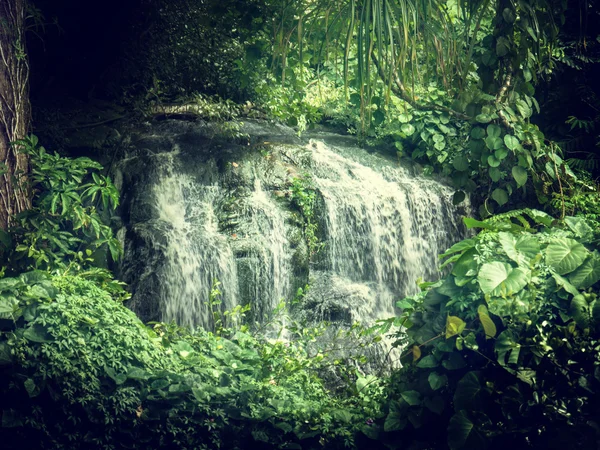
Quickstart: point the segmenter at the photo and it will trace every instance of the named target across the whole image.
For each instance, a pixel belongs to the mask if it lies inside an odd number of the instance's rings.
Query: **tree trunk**
[[[28,170],[28,158],[26,154],[20,153],[16,147],[9,145],[13,141],[23,138],[29,130],[30,122],[29,81],[29,71],[24,38],[26,10],[26,0],[0,0],[0,187],[0,228],[6,230],[11,223],[12,216],[29,208],[31,204],[29,192],[27,188],[26,177]]]

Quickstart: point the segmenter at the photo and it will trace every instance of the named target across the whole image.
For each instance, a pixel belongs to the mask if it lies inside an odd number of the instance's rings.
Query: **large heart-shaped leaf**
[[[457,384],[453,399],[455,410],[458,411],[462,409],[471,409],[479,402],[479,395],[482,389],[478,374],[475,372],[468,372]]]
[[[592,255],[579,267],[574,272],[570,274],[569,279],[574,286],[580,289],[585,289],[593,285],[600,280],[600,259]]]
[[[572,316],[576,323],[580,328],[584,329],[588,327],[590,322],[590,312],[588,304],[586,300],[583,295],[579,294],[574,296],[571,302],[569,310],[570,315]]]
[[[537,239],[527,234],[523,234],[517,238],[514,234],[505,232],[498,232],[498,239],[504,251],[508,257],[520,265],[529,265],[529,262],[540,253],[540,246]]]
[[[503,189],[497,188],[492,192],[491,196],[493,200],[494,200],[501,206],[507,203],[508,201],[508,193]]]
[[[580,243],[574,239],[564,238],[559,238],[552,241],[545,250],[546,261],[558,274],[563,275],[572,272],[582,265],[589,254],[589,251]]]
[[[513,177],[517,183],[517,186],[520,187],[526,184],[528,177],[527,170],[522,167],[518,166],[514,166],[512,169],[512,173]]]
[[[460,411],[450,418],[448,429],[448,445],[451,450],[454,450],[463,448],[467,440],[473,431],[474,425],[468,418],[465,411]]]
[[[495,262],[487,263],[482,266],[479,272],[477,279],[482,291],[486,294],[490,294],[494,296],[505,296],[515,294],[524,288],[528,284],[530,272],[520,267],[514,268],[508,264],[496,261]]]

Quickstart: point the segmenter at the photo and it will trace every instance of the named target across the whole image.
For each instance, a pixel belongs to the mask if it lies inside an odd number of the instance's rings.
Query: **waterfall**
[[[394,300],[417,292],[418,288],[416,282],[418,278],[431,279],[437,277],[438,255],[462,237],[462,227],[459,216],[451,201],[453,191],[433,180],[410,175],[408,171],[377,156],[354,150],[345,155],[335,152],[321,141],[313,141],[310,145],[314,162],[315,182],[323,198],[326,241],[326,265],[335,277],[333,282],[369,286],[370,294],[358,291],[360,296],[372,295],[368,313],[363,305],[355,320],[376,319],[393,316],[394,312]],[[351,158],[359,153],[360,158]]]
[[[267,126],[253,123],[249,129],[260,143],[252,147],[214,140],[206,138],[206,130],[197,124],[167,121],[153,127],[151,134],[140,140],[136,155],[121,162],[119,176],[123,178],[125,237],[126,248],[122,274],[133,290],[132,308],[146,320],[174,321],[181,325],[211,327],[213,318],[208,304],[210,291],[215,279],[219,280],[223,310],[239,304],[251,304],[253,321],[262,323],[281,299],[290,301],[298,288],[310,284],[310,292],[305,301],[306,316],[348,324],[357,321],[370,322],[395,314],[395,301],[418,290],[416,279],[432,280],[439,276],[437,255],[466,235],[460,216],[468,210],[468,204],[460,208],[452,204],[452,189],[433,179],[418,175],[418,170],[391,158],[365,151],[347,138],[340,142],[327,135],[317,135],[307,144],[300,143],[293,133],[277,128],[275,137]],[[318,200],[315,215],[324,247],[316,257],[310,258],[302,233],[302,217],[290,201],[290,185],[297,176],[303,176],[316,192]],[[140,215],[140,204],[149,205],[147,213]]]
[[[221,283],[223,309],[230,309],[237,304],[237,274],[235,260],[225,237],[218,232],[217,222],[214,206],[220,194],[218,185],[202,185],[196,182],[188,175],[178,173],[176,163],[177,152],[171,152],[164,166],[163,172],[154,187],[153,194],[159,221],[166,225],[165,264],[159,268],[164,287],[159,294],[163,308],[162,320],[167,322],[174,321],[181,325],[193,327],[200,326],[207,328],[212,327],[212,317],[209,305],[209,294],[216,279]]]

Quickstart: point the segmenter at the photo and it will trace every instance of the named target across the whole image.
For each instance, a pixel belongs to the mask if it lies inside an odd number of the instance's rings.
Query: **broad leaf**
[[[593,238],[593,230],[585,219],[581,217],[575,217],[567,216],[564,220],[567,225],[575,234],[579,238],[580,242],[590,242]]]
[[[501,134],[501,128],[497,125],[493,124],[489,124],[487,128],[487,133],[489,137],[499,138]]]
[[[474,427],[473,423],[469,420],[465,411],[459,411],[450,419],[448,427],[448,436],[447,440],[449,448],[452,450],[457,450],[463,448],[467,440],[471,434]]]
[[[439,364],[437,359],[432,355],[428,355],[423,358],[417,363],[417,367],[422,368],[433,368],[438,366]],[[414,357],[414,352],[413,355]]]
[[[518,148],[519,144],[520,144],[518,139],[514,136],[510,135],[505,135],[504,138],[504,142],[507,148],[508,148],[513,151]]]
[[[384,425],[384,432],[388,432],[401,430],[405,428],[407,424],[407,419],[405,415],[403,415],[396,411],[391,411],[386,418]]]
[[[461,318],[454,316],[448,316],[446,324],[445,335],[446,339],[450,338],[461,333],[466,328],[466,324]]]
[[[491,194],[491,198],[496,201],[498,205],[502,206],[508,202],[508,194],[505,190],[500,188],[496,188]]]
[[[594,255],[592,255],[586,259],[584,263],[569,275],[569,280],[576,288],[585,289],[597,283],[600,279],[600,259]]]
[[[563,275],[572,272],[582,265],[584,261],[589,255],[589,251],[580,243],[574,239],[564,238],[557,238],[549,244],[545,251],[546,261],[558,274]]]
[[[430,386],[433,391],[437,390],[443,387],[448,383],[448,379],[446,375],[441,375],[436,372],[432,372],[429,374],[428,381]]]
[[[408,390],[410,391],[405,391],[401,393],[401,396],[403,400],[407,402],[410,406],[415,406],[421,404],[421,395],[418,391],[412,390]]]
[[[499,363],[502,365],[506,365],[506,357],[508,354],[508,363],[517,364],[520,352],[520,345],[515,339],[513,335],[509,330],[504,330],[498,337],[495,344],[495,348],[498,358]]]
[[[516,182],[518,187],[520,187],[526,184],[528,177],[527,170],[522,167],[518,166],[514,166],[512,169],[512,175]]]
[[[540,253],[540,246],[537,239],[527,234],[521,235],[517,239],[513,233],[499,232],[498,235],[498,239],[503,249],[507,256],[518,264],[528,266],[530,261]]]
[[[473,408],[479,402],[479,395],[482,389],[478,375],[476,372],[468,372],[457,384],[453,399],[454,401],[454,407],[456,411]]]
[[[471,137],[473,137],[475,139],[482,139],[486,136],[486,132],[483,128],[479,127],[474,127],[471,131]]]
[[[486,294],[490,294],[494,296],[505,296],[515,294],[524,288],[527,284],[529,280],[529,272],[519,267],[515,268],[505,263],[496,261],[484,264],[481,268],[477,279],[482,291]]]
[[[590,315],[589,307],[587,301],[583,295],[579,294],[579,295],[574,296],[571,302],[569,310],[570,315],[572,316],[576,323],[581,329],[585,329],[589,327]]]

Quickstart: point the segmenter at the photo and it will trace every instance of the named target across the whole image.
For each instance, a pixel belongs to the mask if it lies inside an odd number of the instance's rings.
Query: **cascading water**
[[[365,151],[348,141],[335,145],[326,144],[330,135],[319,135],[307,145],[301,144],[291,132],[271,128],[251,123],[247,128],[256,143],[250,146],[208,139],[206,129],[198,124],[168,121],[153,127],[152,134],[141,139],[134,157],[123,161],[120,170],[124,178],[122,189],[129,209],[124,215],[127,232],[123,275],[134,289],[132,307],[146,320],[173,320],[182,325],[212,327],[212,315],[207,303],[214,279],[221,281],[223,308],[250,303],[254,320],[261,322],[281,299],[290,300],[297,289],[310,282],[311,288],[306,300],[307,318],[332,320],[347,324],[357,321],[367,322],[394,315],[394,301],[417,290],[416,278],[433,279],[439,275],[437,255],[466,234],[459,217],[465,210],[452,205],[453,190],[429,178],[413,174],[397,162]],[[318,194],[316,214],[324,249],[311,260],[302,233],[302,218],[289,199],[290,184],[298,175],[310,180]],[[144,217],[134,215],[141,201],[151,207]]]
[[[394,299],[417,292],[417,278],[431,279],[437,276],[438,255],[462,237],[461,219],[451,201],[452,191],[439,183],[423,177],[411,176],[407,170],[393,165],[381,158],[356,149],[337,149],[347,155],[334,152],[321,141],[313,141],[311,146],[314,163],[314,180],[323,198],[326,241],[326,269],[336,277],[333,281],[340,284],[368,287],[370,292],[366,294],[358,288],[359,296],[372,296],[369,305],[362,305],[354,320],[369,321],[394,315]]]
[[[226,238],[218,232],[217,220],[214,209],[219,193],[219,185],[201,185],[194,181],[192,177],[177,172],[176,161],[177,152],[171,152],[165,165],[164,172],[154,187],[153,194],[159,221],[166,225],[166,244],[163,250],[166,258],[165,264],[160,268],[164,289],[159,293],[163,312],[162,320],[167,322],[174,321],[180,325],[210,327],[212,323],[212,317],[208,301],[208,295],[216,279],[221,282],[222,301],[225,309],[230,309],[237,304],[237,272],[234,258]]]

